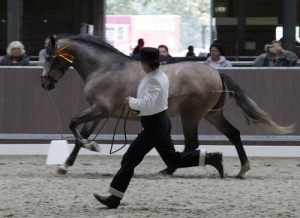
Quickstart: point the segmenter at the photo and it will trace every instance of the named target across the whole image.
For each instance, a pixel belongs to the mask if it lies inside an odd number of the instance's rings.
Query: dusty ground
[[[106,194],[111,180],[120,163],[120,156],[93,156],[81,155],[75,164],[65,176],[57,176],[56,171],[56,166],[45,166],[46,156],[0,156],[0,217],[16,217],[20,218],[31,217],[79,218],[92,217],[104,217],[108,218],[159,217],[165,218],[184,217],[201,217],[205,218],[216,217],[224,218],[265,217],[271,218],[280,217],[300,217],[300,158],[249,158],[253,169],[248,172],[246,180],[234,179],[240,168],[239,159],[232,157],[224,157],[226,176],[223,180],[219,178],[215,170],[209,166],[205,168],[195,167],[178,170],[173,177],[162,177],[155,174],[165,166],[158,156],[147,156],[141,165],[137,167],[134,177],[119,208],[115,209],[107,209],[99,204],[93,197],[91,193]]]

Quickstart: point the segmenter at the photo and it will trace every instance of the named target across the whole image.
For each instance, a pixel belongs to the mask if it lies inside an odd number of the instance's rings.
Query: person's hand
[[[129,98],[130,100],[131,96],[129,96],[125,98],[124,103],[129,103]]]
[[[264,47],[264,51],[267,52],[268,52],[270,45],[271,44],[265,44]]]
[[[283,52],[283,48],[281,47],[275,47],[276,54],[282,54]]]

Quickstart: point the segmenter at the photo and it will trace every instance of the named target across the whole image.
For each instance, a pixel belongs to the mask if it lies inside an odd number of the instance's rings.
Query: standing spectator
[[[139,40],[138,38],[138,43],[134,49],[131,56],[136,59],[139,59],[140,53],[141,48],[144,47],[144,43],[145,44],[143,39],[141,37]]]
[[[135,167],[140,164],[148,152],[155,148],[167,166],[181,168],[204,165],[209,164],[216,168],[219,172],[221,177],[224,178],[224,172],[222,160],[222,153],[218,152],[212,153],[206,153],[205,149],[185,152],[176,152],[171,137],[171,123],[166,111],[168,107],[169,81],[165,73],[159,69],[160,64],[158,49],[149,47],[141,49],[141,64],[145,74],[138,86],[137,97],[126,97],[124,102],[129,104],[130,108],[139,112],[140,119],[143,129],[134,141],[130,145],[123,157],[121,163],[121,167],[115,175],[110,185],[109,191],[111,195],[107,196],[103,196],[96,194],[93,195],[100,203],[110,208],[117,208],[126,191],[133,176]]]
[[[205,62],[204,60],[204,64],[205,64],[217,69],[221,67],[232,67],[232,66],[231,62],[226,59],[224,55],[224,52],[222,48],[219,44],[212,44],[210,47],[210,52],[209,56]]]
[[[158,48],[160,57],[161,56],[163,57],[160,59],[164,59],[165,60],[159,63],[161,64],[167,64],[168,62],[172,57],[169,53],[169,50],[167,46],[165,45],[159,45]]]
[[[254,66],[296,66],[298,57],[297,56],[297,55],[290,51],[286,50],[283,49],[280,41],[275,40],[270,43],[272,44],[266,44],[264,49],[265,53],[262,54],[257,57],[254,62]]]
[[[189,47],[188,45],[188,51],[186,55],[186,57],[196,57],[196,56],[194,52],[194,48],[191,44]]]
[[[24,45],[19,41],[14,41],[10,43],[7,48],[7,53],[2,59],[0,63],[0,65],[9,66],[28,66],[29,64],[30,59],[28,55],[25,54],[26,50],[25,52]]]
[[[46,47],[48,46],[50,39],[50,38],[48,35],[45,39],[44,44],[44,49],[40,50],[39,53],[38,65],[41,66],[43,66],[45,62],[46,58],[48,55],[46,51]]]

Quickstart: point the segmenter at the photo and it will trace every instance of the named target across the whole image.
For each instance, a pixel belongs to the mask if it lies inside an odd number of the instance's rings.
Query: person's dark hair
[[[189,47],[188,45],[188,50],[191,51],[195,50],[194,49],[194,47],[190,45]]]
[[[165,48],[167,52],[169,52],[168,47],[165,45],[159,45],[158,48]]]
[[[138,45],[140,46],[144,46],[144,41],[141,37],[139,40],[138,38]]]
[[[225,53],[223,49],[220,45],[220,44],[213,43],[213,45],[212,43],[209,49],[210,51],[212,47],[217,48],[221,55],[224,56],[225,56]]]

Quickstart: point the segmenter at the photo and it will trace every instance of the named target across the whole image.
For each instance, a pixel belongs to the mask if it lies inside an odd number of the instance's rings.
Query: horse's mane
[[[128,56],[123,53],[114,47],[105,40],[94,36],[85,34],[86,35],[75,35],[63,34],[59,34],[61,35],[56,35],[56,39],[69,39],[78,41],[84,44],[92,44],[94,48],[103,48],[103,47],[108,50],[118,54],[129,59],[131,59],[132,58]]]

